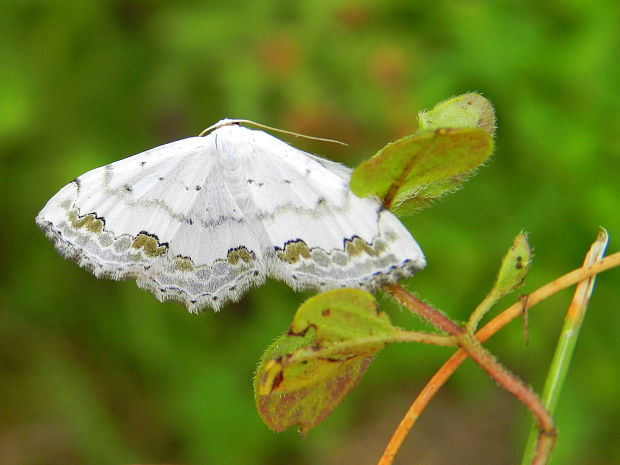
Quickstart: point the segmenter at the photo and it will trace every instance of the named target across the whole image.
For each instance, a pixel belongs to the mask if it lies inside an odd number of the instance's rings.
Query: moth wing
[[[411,275],[425,266],[425,259],[419,246],[401,222],[374,198],[358,198],[348,188],[351,170],[341,165],[303,152],[266,133],[245,128],[231,126],[218,129],[220,144],[225,152],[235,153],[240,159],[239,166],[244,167],[236,176],[245,180],[249,188],[251,209],[246,215],[257,219],[256,223],[263,231],[256,234],[263,240],[263,251],[269,275],[284,281],[295,289],[321,290],[340,287],[356,287],[372,290],[385,283],[392,283]]]
[[[213,137],[193,137],[164,145],[88,172],[61,189],[38,214],[36,221],[63,256],[71,259],[97,276],[119,280],[133,277],[139,286],[155,294],[159,300],[180,300],[192,311],[208,306],[218,309],[228,301],[238,300],[249,287],[264,282],[265,272],[260,253],[260,246],[253,227],[237,206],[237,202],[220,174],[223,168]]]

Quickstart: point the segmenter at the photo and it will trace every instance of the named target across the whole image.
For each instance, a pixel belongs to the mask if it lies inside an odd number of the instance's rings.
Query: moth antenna
[[[205,136],[215,130],[228,125],[237,124],[243,124],[252,125],[262,129],[264,129],[279,133],[312,140],[323,142],[339,144],[345,146],[349,146],[346,143],[336,140],[312,136],[302,134],[282,129],[276,128],[252,121],[243,119],[224,119],[202,131],[198,136]]]

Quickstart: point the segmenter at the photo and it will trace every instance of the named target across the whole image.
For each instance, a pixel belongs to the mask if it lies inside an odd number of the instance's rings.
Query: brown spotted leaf
[[[516,289],[522,285],[530,268],[532,259],[532,251],[527,239],[526,233],[521,232],[515,239],[511,247],[503,258],[493,290],[498,298],[502,297]]]
[[[349,289],[327,291],[306,301],[299,309],[288,333],[277,339],[266,351],[257,370],[254,384],[257,409],[268,427],[280,432],[297,424],[302,435],[322,421],[355,386],[364,374],[374,354],[389,341],[389,337],[402,331],[391,324],[387,315],[378,311],[377,304],[373,296],[361,290]]]

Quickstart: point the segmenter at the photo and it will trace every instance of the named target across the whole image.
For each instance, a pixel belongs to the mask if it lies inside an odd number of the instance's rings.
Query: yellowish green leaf
[[[438,104],[431,110],[426,112],[421,112],[418,114],[419,126],[421,130],[429,129],[450,128],[479,128],[485,130],[490,136],[494,135],[496,122],[494,110],[492,104],[485,98],[481,95],[476,93],[467,93],[456,97],[452,98]]]
[[[390,334],[400,334],[402,330],[392,325],[387,315],[379,311],[374,297],[364,291],[353,289],[341,289],[326,292],[313,297],[307,301],[299,308],[289,331],[278,339],[267,349],[258,368],[254,383],[257,408],[261,416],[268,426],[277,431],[282,431],[295,424],[303,435],[326,417],[361,379],[374,354],[384,346]]]
[[[515,289],[521,286],[530,268],[532,257],[532,252],[528,242],[526,234],[520,233],[515,239],[511,247],[503,258],[493,290],[499,298],[509,293]]]

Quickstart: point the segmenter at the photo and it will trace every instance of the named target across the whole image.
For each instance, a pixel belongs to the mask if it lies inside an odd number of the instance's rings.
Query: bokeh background
[[[425,251],[430,266],[405,285],[455,318],[463,320],[490,287],[501,256],[521,229],[528,231],[536,251],[535,264],[522,292],[527,292],[578,266],[601,225],[610,230],[610,251],[617,251],[620,237],[620,4],[615,0],[584,2],[571,0],[535,1],[288,0],[158,1],[5,0],[0,7],[0,461],[3,465],[108,464],[374,464],[416,392],[451,353],[451,349],[408,345],[391,346],[379,354],[361,384],[327,420],[303,440],[293,430],[278,434],[269,431],[255,412],[250,381],[262,350],[288,326],[295,309],[306,296],[273,281],[217,314],[189,315],[179,303],[160,303],[130,282],[101,281],[59,256],[33,223],[36,213],[59,188],[87,170],[170,141],[194,135],[223,117],[246,118],[294,131],[346,141],[349,147],[294,140],[299,147],[354,166],[391,140],[416,130],[416,113],[452,95],[479,90],[495,104],[498,116],[497,149],[491,162],[459,192],[404,220]],[[620,270],[600,275],[557,416],[561,434],[553,464],[618,463],[620,413]],[[468,361],[430,405],[408,439],[395,464],[505,464],[518,462],[531,420],[526,410]],[[499,358],[536,388],[541,388],[570,294],[566,292],[531,310],[529,346],[524,343],[521,324],[516,321],[488,343]],[[384,306],[397,323],[412,328],[425,327],[383,298]]]

